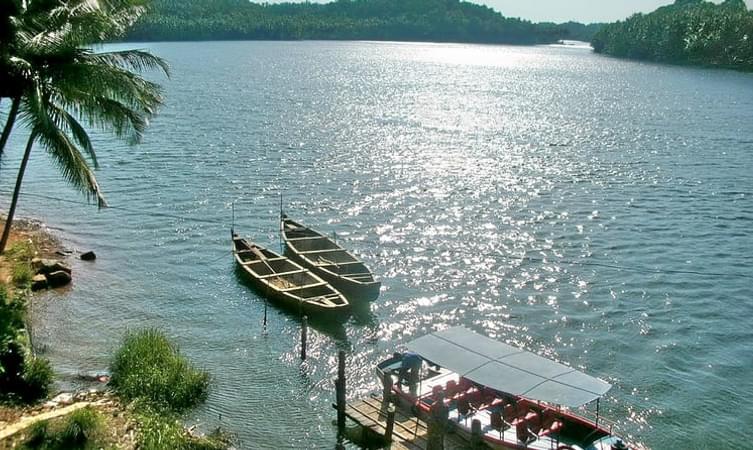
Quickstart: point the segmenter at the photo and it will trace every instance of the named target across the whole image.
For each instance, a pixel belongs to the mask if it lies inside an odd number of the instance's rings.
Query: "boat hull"
[[[342,294],[315,274],[287,258],[239,237],[233,235],[233,251],[237,269],[245,282],[256,292],[275,304],[300,315],[345,318],[350,314],[350,304]]]
[[[368,283],[357,283],[322,269],[313,264],[306,258],[304,258],[286,245],[284,255],[313,272],[323,279],[344,295],[351,301],[369,302],[377,299],[380,293],[381,286],[381,282],[375,281]]]
[[[352,302],[367,302],[375,300],[380,294],[381,282],[377,280],[363,262],[345,249],[334,240],[323,234],[283,216],[280,223],[282,240],[285,244],[285,256],[310,270],[330,284]]]

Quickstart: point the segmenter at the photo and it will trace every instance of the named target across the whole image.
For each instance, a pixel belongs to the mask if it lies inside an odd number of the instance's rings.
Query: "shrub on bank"
[[[111,366],[111,385],[120,396],[127,400],[141,399],[156,408],[177,412],[181,412],[194,407],[206,400],[209,380],[208,372],[195,369],[179,351],[165,336],[160,330],[147,329],[139,331],[127,333],[121,347],[116,353]]]
[[[47,396],[49,388],[53,378],[53,373],[47,360],[34,356],[29,348],[24,322],[26,299],[26,291],[22,290],[17,292],[15,296],[10,295],[5,286],[0,286],[0,401],[14,403],[32,403]]]
[[[100,441],[104,431],[104,418],[97,411],[90,407],[86,407],[73,412],[64,419],[37,422],[30,427],[22,448],[39,450],[96,449],[101,448]]]
[[[148,407],[140,407],[140,412],[136,418],[139,424],[138,448],[142,450],[161,450],[166,448],[181,450],[223,450],[228,448],[232,438],[222,432],[218,431],[205,437],[196,437],[187,433],[178,419],[170,415],[164,415]]]

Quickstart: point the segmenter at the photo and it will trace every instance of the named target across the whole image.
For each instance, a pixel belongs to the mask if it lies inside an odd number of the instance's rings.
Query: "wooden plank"
[[[322,286],[327,284],[324,282],[316,282],[318,283],[314,283],[302,286],[298,286],[279,290],[282,292],[286,292],[304,289],[308,288]]]
[[[299,252],[299,254],[304,255],[313,254],[324,253],[341,252],[345,252],[347,251],[341,248],[337,248],[335,249],[329,249],[315,250]]]
[[[283,257],[277,257],[275,258],[267,258],[266,261],[268,262],[273,261],[277,261],[286,260],[289,258]],[[258,260],[254,260],[252,261],[246,261],[242,263],[245,265],[256,263],[260,263],[263,261]]]
[[[306,272],[306,270],[304,269],[300,269],[298,270],[290,271],[286,272],[274,273],[266,275],[260,276],[257,278],[262,279],[271,278],[273,277],[282,276],[300,273]]]
[[[290,238],[286,238],[287,241],[292,241],[290,242],[309,240],[322,239],[326,239],[326,237],[324,236],[308,236],[306,237]]]
[[[329,262],[321,263],[315,263],[318,267],[337,266],[351,265],[356,264],[362,264],[362,262],[360,261],[352,261],[335,263],[330,261]]]
[[[424,450],[427,445],[427,426],[425,422],[408,414],[403,408],[397,408],[393,433],[393,441],[390,448],[396,450]],[[346,415],[352,420],[360,425],[369,429],[378,434],[383,435],[386,427],[386,408],[380,396],[372,394],[373,395],[346,404]],[[445,439],[445,450],[454,450],[469,449],[469,444],[456,435],[446,434]]]

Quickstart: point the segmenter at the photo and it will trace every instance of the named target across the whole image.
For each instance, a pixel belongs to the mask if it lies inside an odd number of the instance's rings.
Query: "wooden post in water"
[[[394,428],[396,409],[395,405],[390,402],[387,411],[387,420],[384,437],[387,442],[391,442]]]
[[[301,351],[300,355],[302,361],[306,359],[307,346],[308,324],[308,318],[304,315],[302,319],[301,338]]]
[[[482,429],[482,425],[480,419],[473,419],[471,425],[471,448],[474,450],[479,450],[483,449]]]
[[[346,401],[346,397],[345,393],[346,389],[345,370],[345,352],[341,350],[338,353],[338,377],[335,383],[336,385],[336,396],[337,418],[337,426],[339,434],[343,434],[345,430],[346,416],[345,411]]]

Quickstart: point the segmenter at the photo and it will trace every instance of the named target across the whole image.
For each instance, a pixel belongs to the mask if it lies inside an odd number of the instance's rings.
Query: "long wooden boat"
[[[493,340],[462,327],[456,327],[426,335],[407,344],[408,353],[397,353],[377,366],[377,374],[381,382],[395,394],[399,405],[423,416],[442,417],[442,410],[457,433],[469,439],[472,434],[472,422],[479,420],[481,427],[481,438],[492,449],[584,450],[624,450],[641,448],[628,445],[613,433],[612,426],[598,416],[598,400],[611,388],[610,384],[566,366],[521,349]],[[573,413],[572,409],[597,401],[597,411],[594,419]]]
[[[348,314],[350,307],[348,300],[328,283],[315,274],[289,259],[233,233],[232,237],[233,245],[233,254],[238,265],[244,271],[253,287],[262,295],[275,302],[296,312],[309,315],[336,314]]]
[[[285,255],[302,265],[308,268],[341,292],[352,301],[370,301],[376,299],[380,293],[381,282],[375,279],[373,274],[364,263],[345,249],[332,239],[321,233],[297,222],[283,215],[281,219],[281,235],[285,245]]]

